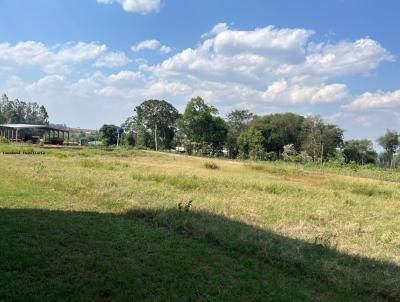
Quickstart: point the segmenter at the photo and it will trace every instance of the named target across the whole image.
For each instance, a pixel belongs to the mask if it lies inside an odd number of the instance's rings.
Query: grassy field
[[[369,169],[358,170],[308,167],[282,163],[259,163],[209,159],[146,151],[56,150],[37,149],[1,145],[0,154],[0,301],[215,301],[400,301],[400,172]],[[41,152],[45,154],[3,154],[11,151]]]

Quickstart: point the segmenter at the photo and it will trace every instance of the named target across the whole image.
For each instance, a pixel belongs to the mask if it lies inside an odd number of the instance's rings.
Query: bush
[[[0,143],[6,144],[10,142],[9,141],[6,137],[2,136],[0,136]]]
[[[276,153],[277,152],[266,152],[265,155],[265,160],[271,161],[275,161],[279,158],[278,157]]]
[[[297,161],[297,152],[293,144],[288,144],[283,147],[284,149],[283,153],[282,153],[284,161],[293,161],[291,162]]]
[[[298,160],[303,163],[311,163],[312,161],[312,157],[305,151],[301,151],[298,156]]]
[[[204,167],[207,169],[211,169],[214,170],[219,169],[219,166],[214,162],[209,161],[204,163]]]

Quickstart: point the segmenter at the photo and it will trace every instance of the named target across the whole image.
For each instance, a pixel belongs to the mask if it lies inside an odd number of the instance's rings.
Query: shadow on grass
[[[317,243],[313,244],[285,237],[218,216],[202,212],[192,212],[184,207],[178,210],[133,210],[121,215],[80,212],[52,211],[25,209],[0,209],[0,301],[90,301],[94,300],[115,301],[367,301],[400,301],[400,267],[393,264],[342,254],[329,247]]]

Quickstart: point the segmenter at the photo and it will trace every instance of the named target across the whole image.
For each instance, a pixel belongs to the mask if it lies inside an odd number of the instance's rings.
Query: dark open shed
[[[16,142],[21,141],[21,137],[19,135],[19,131],[26,129],[35,130],[40,130],[45,132],[45,143],[54,144],[63,144],[65,140],[65,134],[67,134],[67,142],[69,142],[69,129],[64,129],[51,127],[44,125],[19,124],[18,124],[0,124],[0,135],[6,138],[11,141],[15,141]]]

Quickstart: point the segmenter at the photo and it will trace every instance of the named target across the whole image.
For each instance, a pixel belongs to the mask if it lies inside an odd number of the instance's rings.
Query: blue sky
[[[0,92],[5,92],[12,98],[38,102],[47,106],[52,122],[84,127],[97,128],[104,123],[121,124],[133,111],[133,107],[148,98],[166,99],[182,111],[186,102],[192,97],[198,95],[218,107],[222,116],[234,109],[246,108],[258,114],[292,111],[301,114],[320,114],[329,122],[336,123],[345,129],[345,138],[366,137],[374,140],[387,128],[400,129],[400,90],[399,61],[400,45],[398,37],[400,2],[359,0],[290,1],[160,0],[1,0],[0,8]]]

